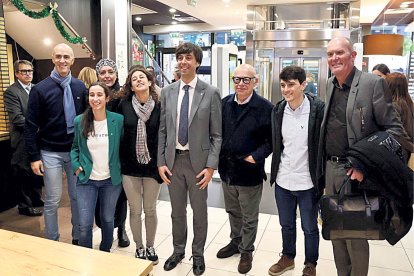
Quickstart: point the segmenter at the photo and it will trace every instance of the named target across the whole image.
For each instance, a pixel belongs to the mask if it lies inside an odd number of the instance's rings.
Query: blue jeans
[[[282,253],[290,258],[295,258],[296,254],[296,210],[298,204],[299,206],[302,228],[305,238],[305,264],[308,263],[317,264],[319,253],[319,231],[317,225],[318,208],[317,203],[317,194],[314,188],[302,191],[290,191],[283,188],[276,184],[275,187],[275,194],[276,202],[279,214],[279,220],[282,227],[282,231],[283,249]]]
[[[72,237],[75,241],[79,239],[79,229],[78,210],[76,196],[76,178],[73,171],[69,152],[53,152],[41,150],[41,157],[44,168],[44,175],[45,195],[44,210],[45,230],[46,238],[53,240],[59,240],[59,233],[57,212],[61,198],[63,183],[63,169],[66,173],[68,190],[71,208]]]
[[[79,216],[79,224],[80,232],[79,245],[85,247],[92,248],[92,232],[97,199],[99,193],[100,203],[100,216],[101,222],[102,240],[100,246],[100,250],[109,252],[113,241],[114,219],[115,208],[121,189],[122,185],[112,185],[111,178],[99,181],[95,180],[88,180],[88,182],[84,184],[78,182],[76,188],[78,200]]]

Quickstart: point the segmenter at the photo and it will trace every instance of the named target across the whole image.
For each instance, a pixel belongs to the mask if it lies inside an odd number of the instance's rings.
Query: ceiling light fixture
[[[176,11],[176,9],[172,8],[170,8],[169,11],[171,13],[175,13]]]
[[[138,16],[134,19],[137,21],[142,21],[142,18]]]
[[[51,39],[49,38],[45,38],[43,41],[43,43],[47,46],[51,45],[52,43]]]

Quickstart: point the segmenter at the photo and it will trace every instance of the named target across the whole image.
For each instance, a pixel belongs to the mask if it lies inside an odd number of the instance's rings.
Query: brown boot
[[[306,263],[306,264],[303,270],[302,275],[303,276],[316,276],[316,268],[314,264],[310,263]]]
[[[245,274],[251,270],[252,266],[252,259],[253,261],[252,253],[250,252],[248,253],[241,253],[241,256],[240,261],[238,267],[238,272],[241,274]]]
[[[285,271],[289,270],[294,269],[295,265],[294,263],[294,259],[291,259],[286,256],[287,255],[282,255],[279,261],[275,264],[270,267],[269,272],[268,270],[269,275],[276,276],[283,274]]]

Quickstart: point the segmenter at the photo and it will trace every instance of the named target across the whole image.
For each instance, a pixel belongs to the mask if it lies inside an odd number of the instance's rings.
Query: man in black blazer
[[[30,90],[32,86],[33,72],[33,66],[31,62],[26,60],[17,60],[14,64],[15,75],[18,80],[6,89],[4,96],[5,106],[9,117],[11,130],[10,133],[12,156],[11,163],[13,175],[13,180],[17,187],[18,197],[18,206],[19,214],[29,216],[38,216],[42,215],[42,211],[34,207],[43,207],[43,201],[41,197],[43,181],[42,177],[36,175],[32,172],[24,145],[23,134],[28,101]]]

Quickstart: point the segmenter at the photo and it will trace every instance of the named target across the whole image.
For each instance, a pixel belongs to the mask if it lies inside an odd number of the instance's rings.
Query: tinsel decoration
[[[52,17],[56,26],[56,27],[63,37],[69,42],[73,44],[80,44],[84,43],[82,37],[78,36],[73,37],[68,33],[66,31],[60,19],[57,11],[56,10],[52,10]]]
[[[40,19],[49,16],[50,12],[50,7],[48,6],[43,9],[39,12],[36,12],[28,10],[20,0],[11,0],[12,4],[20,11],[31,18],[36,19]]]
[[[31,18],[35,19],[39,19],[47,17],[51,14],[57,29],[65,39],[69,42],[73,44],[82,44],[86,42],[86,39],[79,36],[74,37],[67,33],[64,27],[57,11],[57,7],[58,7],[57,3],[49,3],[49,5],[39,12],[29,11],[24,5],[21,0],[11,0],[12,4],[20,11]]]

